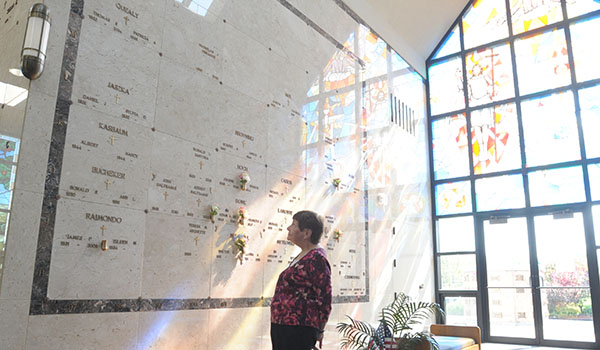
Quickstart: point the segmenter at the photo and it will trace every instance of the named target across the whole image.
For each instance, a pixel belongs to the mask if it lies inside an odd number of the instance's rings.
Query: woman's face
[[[293,220],[292,224],[287,227],[288,233],[287,239],[293,243],[297,245],[303,241],[303,236],[302,232],[299,227],[297,220]]]

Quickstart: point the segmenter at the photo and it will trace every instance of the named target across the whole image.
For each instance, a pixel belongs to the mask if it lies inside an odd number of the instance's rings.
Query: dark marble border
[[[39,230],[29,315],[66,314],[118,312],[167,311],[205,309],[265,307],[270,306],[271,298],[175,299],[108,299],[86,300],[51,300],[47,296],[56,211],[66,136],[72,96],[73,80],[75,72],[83,16],[84,0],[72,0],[65,44],[53,125]],[[364,65],[362,61],[285,0],[277,0],[340,49],[356,60],[359,64]],[[369,302],[368,258],[367,257],[366,295],[356,296],[340,296],[334,297],[333,303]],[[365,232],[368,232],[368,205],[366,211]],[[365,201],[369,196],[365,191]],[[366,248],[368,252],[368,234]]]

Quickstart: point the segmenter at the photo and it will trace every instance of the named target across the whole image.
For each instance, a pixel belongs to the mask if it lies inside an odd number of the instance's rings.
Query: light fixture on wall
[[[24,76],[31,80],[39,78],[43,72],[50,27],[50,23],[49,10],[47,6],[41,3],[37,3],[32,6],[29,13],[23,47],[21,54],[21,70]]]

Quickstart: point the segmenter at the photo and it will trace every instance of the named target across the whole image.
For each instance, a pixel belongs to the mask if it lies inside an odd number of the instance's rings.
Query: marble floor
[[[541,346],[519,345],[509,344],[487,343],[483,343],[480,350],[539,350],[579,350],[575,348],[567,348],[547,347]]]

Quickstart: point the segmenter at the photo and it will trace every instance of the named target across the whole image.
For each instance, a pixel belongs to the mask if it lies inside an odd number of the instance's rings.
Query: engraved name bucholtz
[[[125,173],[117,172],[118,171],[109,170],[101,168],[96,167],[92,167],[92,173],[94,173],[104,175],[121,179],[125,179]]]

